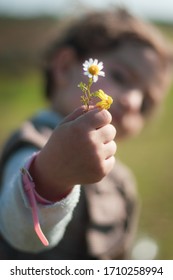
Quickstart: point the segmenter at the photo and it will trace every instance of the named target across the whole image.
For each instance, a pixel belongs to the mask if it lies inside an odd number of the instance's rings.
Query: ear
[[[66,47],[59,50],[57,52],[54,57],[52,61],[52,65],[53,75],[55,83],[57,83],[59,88],[60,87],[65,86],[70,80],[72,69],[72,68],[76,61],[77,60],[75,51],[71,48],[70,47]]]

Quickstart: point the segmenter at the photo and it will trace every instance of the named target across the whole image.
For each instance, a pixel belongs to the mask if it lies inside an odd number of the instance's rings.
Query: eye
[[[129,84],[129,80],[127,76],[123,71],[119,70],[116,70],[112,71],[111,75],[115,82],[119,83],[119,84],[124,86]]]

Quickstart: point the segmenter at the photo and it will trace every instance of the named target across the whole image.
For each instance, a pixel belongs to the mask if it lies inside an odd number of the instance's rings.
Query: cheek
[[[80,99],[80,93],[78,88],[77,87],[76,92],[72,90],[68,91],[69,90],[65,90],[57,94],[54,100],[53,101],[54,106],[56,110],[65,116],[69,114],[73,111],[78,107],[82,105]]]
[[[78,107],[82,105],[80,101],[80,96],[77,96],[72,94],[71,96],[68,96],[68,98],[64,98],[63,101],[63,105],[62,103],[63,108],[66,108],[66,114],[69,114],[70,113]]]

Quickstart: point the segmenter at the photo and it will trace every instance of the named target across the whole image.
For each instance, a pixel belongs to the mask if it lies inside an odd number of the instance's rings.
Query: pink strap
[[[46,247],[47,245],[48,247],[49,243],[42,231],[40,225],[38,215],[37,205],[35,196],[34,191],[35,185],[31,176],[28,170],[31,164],[37,155],[39,153],[35,153],[30,160],[25,166],[25,167],[21,169],[24,189],[27,194],[28,199],[32,210],[32,214],[34,226],[35,231],[37,235],[41,241]]]

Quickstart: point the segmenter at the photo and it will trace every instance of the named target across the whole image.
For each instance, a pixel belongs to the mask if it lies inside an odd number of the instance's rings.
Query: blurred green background
[[[117,153],[118,157],[132,169],[137,179],[139,193],[141,200],[141,211],[138,235],[144,236],[147,235],[154,239],[159,246],[159,250],[158,259],[173,259],[173,159],[173,131],[172,127],[173,105],[173,87],[172,87],[161,109],[154,119],[149,123],[138,137],[119,144]],[[41,56],[44,49],[57,31],[59,21],[51,18],[25,19],[18,19],[0,18],[0,36],[1,40],[0,49],[0,144],[1,146],[10,133],[25,119],[39,109],[47,105],[42,96],[43,86],[43,80],[41,71]],[[158,24],[158,26],[169,39],[173,42],[173,25],[167,24]]]

